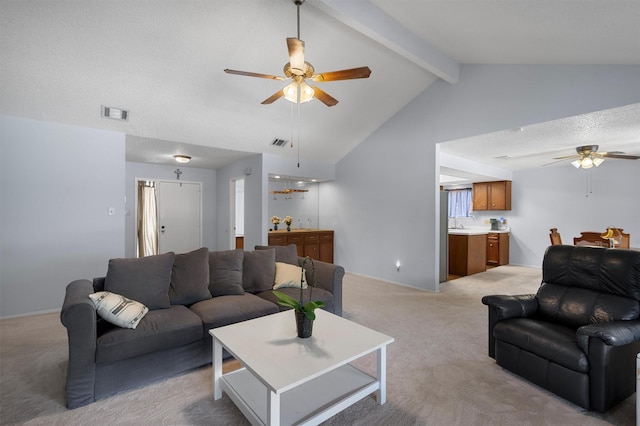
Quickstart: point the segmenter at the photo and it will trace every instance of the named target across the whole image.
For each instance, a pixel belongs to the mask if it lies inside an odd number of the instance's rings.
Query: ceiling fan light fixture
[[[174,155],[174,159],[179,163],[185,164],[189,162],[191,159],[191,157],[186,155]]]
[[[585,157],[581,160],[581,167],[585,169],[587,169],[592,168],[594,164],[592,158],[589,156]]]
[[[597,157],[593,159],[593,164],[597,167],[604,162],[604,158],[599,158]]]
[[[305,103],[311,101],[314,97],[315,93],[314,89],[310,87],[307,83],[303,81],[299,83],[295,81],[293,81],[283,89],[284,97],[289,101],[293,103],[298,103],[298,90],[300,90],[300,103]]]
[[[571,164],[573,166],[576,168],[580,168],[581,166],[581,160],[579,159],[572,161]]]

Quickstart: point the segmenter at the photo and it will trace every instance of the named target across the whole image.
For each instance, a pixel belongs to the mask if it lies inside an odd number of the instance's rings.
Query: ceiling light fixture
[[[186,155],[174,155],[175,160],[179,163],[183,163],[184,164],[188,163],[191,159],[191,157]]]
[[[314,97],[315,93],[314,89],[310,86],[302,79],[297,78],[283,89],[284,94],[284,98],[289,101],[295,103],[304,103],[311,101]],[[299,102],[298,101],[298,93],[299,95]]]
[[[570,163],[576,168],[589,169],[593,167],[597,167],[604,162],[604,158],[596,157],[588,155],[573,161]]]

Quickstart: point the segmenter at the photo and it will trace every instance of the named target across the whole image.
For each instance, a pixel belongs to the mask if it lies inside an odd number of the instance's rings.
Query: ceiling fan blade
[[[310,86],[313,88],[314,92],[314,97],[315,97],[327,106],[331,107],[337,104],[339,101],[334,98],[328,94],[318,87],[316,86]]]
[[[576,159],[581,157],[581,155],[577,155],[575,154],[573,155],[566,156],[560,157],[555,157],[552,159],[557,160],[562,160],[567,159],[576,158]]]
[[[603,157],[609,158],[624,159],[628,159],[633,160],[640,159],[640,156],[616,154],[610,152],[608,153],[603,153]]]
[[[542,164],[543,167],[546,166],[554,164],[565,161],[569,160],[567,159],[569,158],[565,158],[563,159],[559,159],[559,160],[544,164]]]
[[[287,43],[289,54],[289,62],[292,70],[294,74],[299,75],[303,75],[305,72],[304,47],[304,41],[297,38],[287,38]]]
[[[314,81],[319,82],[332,81],[354,79],[364,78],[368,78],[371,74],[371,70],[367,67],[360,67],[358,68],[348,69],[323,73],[314,75],[310,78]]]
[[[270,104],[274,102],[283,96],[284,96],[284,91],[281,89],[260,103],[264,105],[269,104]]]
[[[248,72],[236,70],[229,69],[225,69],[224,72],[231,74],[246,76],[261,78],[277,80],[285,80],[285,78],[283,77],[258,73]]]

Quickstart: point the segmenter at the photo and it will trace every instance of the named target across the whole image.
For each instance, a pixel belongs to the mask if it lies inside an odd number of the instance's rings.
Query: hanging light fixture
[[[596,157],[588,155],[576,160],[570,163],[577,168],[589,169],[593,167],[597,167],[604,162],[604,158]]]
[[[314,97],[315,93],[314,89],[305,82],[304,79],[295,79],[283,89],[284,97],[287,100],[293,103],[304,103],[311,101]],[[298,101],[298,94],[300,100]]]

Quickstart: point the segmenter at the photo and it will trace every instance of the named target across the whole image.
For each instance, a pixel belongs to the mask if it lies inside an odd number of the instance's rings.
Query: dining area
[[[630,247],[630,234],[624,232],[623,228],[607,227],[604,232],[592,231],[581,231],[579,236],[573,238],[573,245],[578,246],[600,247],[609,248],[640,250],[639,248]],[[551,228],[549,236],[551,245],[561,245],[563,244],[561,235],[556,228]]]

